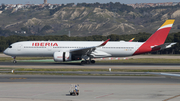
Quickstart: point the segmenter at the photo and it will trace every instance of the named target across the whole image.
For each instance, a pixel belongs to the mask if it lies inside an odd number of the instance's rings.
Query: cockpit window
[[[9,46],[9,48],[12,48],[12,46]]]

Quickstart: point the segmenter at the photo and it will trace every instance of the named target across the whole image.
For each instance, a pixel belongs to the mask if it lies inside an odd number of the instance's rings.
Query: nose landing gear
[[[13,61],[14,64],[17,63],[16,59],[15,61],[16,57],[13,57],[14,60]]]

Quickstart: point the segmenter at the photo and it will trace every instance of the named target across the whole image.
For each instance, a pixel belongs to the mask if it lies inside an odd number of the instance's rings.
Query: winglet
[[[100,45],[98,46],[102,46],[106,45],[106,43],[111,39],[108,39]]]
[[[129,40],[129,42],[131,42],[136,38],[131,38],[133,39]]]

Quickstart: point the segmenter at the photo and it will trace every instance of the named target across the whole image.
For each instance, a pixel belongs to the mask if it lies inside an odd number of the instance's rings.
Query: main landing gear
[[[81,61],[81,64],[94,64],[95,62],[95,60],[86,60],[84,61],[85,60]]]
[[[16,59],[15,61],[16,57],[13,57],[14,60],[13,61],[14,64],[17,63]]]
[[[92,56],[88,55],[90,56],[85,55],[81,57],[85,60],[83,60],[81,62],[82,66],[84,64],[94,64],[95,62],[95,60],[90,60],[94,57]]]

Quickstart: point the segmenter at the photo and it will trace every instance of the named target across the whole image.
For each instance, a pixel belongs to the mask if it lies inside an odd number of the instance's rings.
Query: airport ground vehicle
[[[69,91],[70,95],[76,95],[74,96],[79,95],[79,91],[80,93],[79,88],[79,84],[71,84],[70,90]]]

